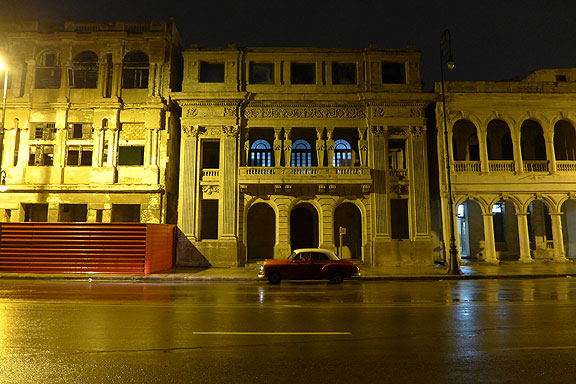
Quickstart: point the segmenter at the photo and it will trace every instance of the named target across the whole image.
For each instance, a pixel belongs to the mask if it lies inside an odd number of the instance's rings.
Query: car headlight
[[[260,265],[260,272],[263,272],[264,268],[263,265]]]

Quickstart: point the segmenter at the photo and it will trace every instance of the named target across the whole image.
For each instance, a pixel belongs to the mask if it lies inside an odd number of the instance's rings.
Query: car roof
[[[302,249],[297,249],[292,252],[298,253],[311,252],[317,252],[334,254],[334,252],[330,250],[318,248],[300,248]]]

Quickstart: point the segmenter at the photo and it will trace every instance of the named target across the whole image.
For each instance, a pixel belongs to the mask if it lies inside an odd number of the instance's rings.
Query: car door
[[[293,279],[310,279],[312,275],[311,262],[312,256],[310,252],[302,252],[291,262],[289,276],[285,278]]]
[[[320,279],[326,277],[322,275],[322,269],[326,264],[330,263],[329,257],[323,253],[319,252],[312,252],[312,263],[310,269],[310,278],[315,279]]]

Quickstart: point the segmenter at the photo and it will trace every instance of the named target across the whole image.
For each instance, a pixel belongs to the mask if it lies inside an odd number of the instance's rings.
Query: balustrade
[[[489,172],[514,172],[515,170],[515,164],[514,160],[490,160],[489,163]]]
[[[524,166],[524,172],[548,172],[548,161],[546,160],[528,160],[530,161],[525,161],[523,162]]]
[[[478,172],[478,174],[481,170],[481,165],[480,161],[454,161],[454,167],[453,167],[455,172]]]
[[[556,163],[556,170],[562,172],[576,172],[576,161],[572,160],[557,160]]]

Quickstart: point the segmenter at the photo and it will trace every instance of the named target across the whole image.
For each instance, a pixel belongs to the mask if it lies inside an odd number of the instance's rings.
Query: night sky
[[[456,67],[448,76],[448,80],[501,80],[526,76],[534,69],[576,66],[576,2],[569,0],[560,1],[550,0],[474,0],[406,0],[394,2],[385,0],[296,0],[288,1],[266,0],[205,0],[0,0],[0,22],[24,20],[59,21],[156,21],[174,17],[187,45],[195,43],[203,47],[224,46],[233,42],[240,46],[304,46],[364,48],[372,44],[385,48],[402,48],[413,46],[424,52],[424,74],[427,91],[439,77],[439,42],[443,29],[450,28],[452,35],[452,46]]]

